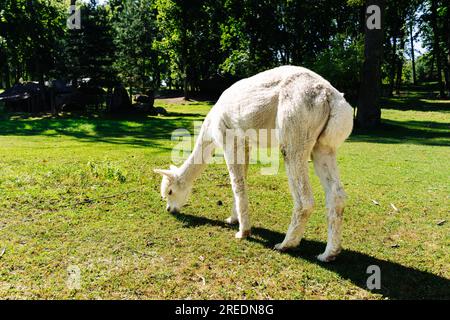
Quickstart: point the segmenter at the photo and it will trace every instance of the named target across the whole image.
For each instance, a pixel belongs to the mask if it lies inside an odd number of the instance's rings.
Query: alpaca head
[[[180,177],[178,168],[172,165],[169,170],[156,169],[153,171],[162,175],[161,191],[161,195],[163,199],[167,201],[167,211],[171,213],[175,213],[179,212],[181,208],[186,202],[191,190],[191,186],[187,185],[187,183]]]

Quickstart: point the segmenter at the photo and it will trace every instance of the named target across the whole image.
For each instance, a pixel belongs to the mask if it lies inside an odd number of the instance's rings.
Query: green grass
[[[249,189],[253,237],[242,242],[233,238],[236,230],[221,223],[230,214],[232,197],[225,165],[211,165],[197,183],[188,205],[179,215],[168,214],[159,194],[160,177],[152,172],[154,168],[168,167],[174,142],[170,141],[170,133],[181,126],[192,130],[192,121],[202,119],[211,106],[207,104],[165,105],[170,113],[168,117],[132,117],[124,119],[73,116],[58,117],[6,115],[0,120],[0,254],[5,250],[0,259],[0,298],[175,299],[197,298],[206,299],[356,299],[450,298],[449,243],[449,223],[438,223],[449,218],[449,148],[450,142],[448,102],[431,112],[405,105],[401,99],[399,110],[393,109],[394,101],[383,112],[383,127],[377,131],[353,134],[340,150],[339,159],[341,174],[349,199],[345,213],[344,250],[338,260],[331,264],[320,263],[314,258],[325,248],[326,222],[323,191],[311,167],[312,180],[316,201],[316,209],[308,224],[305,237],[298,249],[282,254],[272,250],[273,245],[282,240],[290,220],[292,204],[283,167],[277,176],[260,176],[260,165],[253,165],[250,170]],[[380,265],[382,290],[371,291],[366,288],[367,266]],[[81,289],[67,287],[68,271],[74,265],[81,270]]]

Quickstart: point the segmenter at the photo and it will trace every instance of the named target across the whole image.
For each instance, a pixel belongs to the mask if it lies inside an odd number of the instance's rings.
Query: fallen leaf
[[[206,281],[204,277],[198,274],[197,275],[202,281],[203,286],[207,285],[206,284]]]
[[[372,199],[372,201],[375,205],[379,205],[379,203],[375,200]]]
[[[0,258],[3,256],[6,250],[6,248],[2,248],[0,252]]]
[[[399,210],[392,202],[390,205],[394,211],[399,212]]]
[[[445,224],[446,222],[446,220],[444,219],[437,222],[438,227],[439,226],[441,226]]]

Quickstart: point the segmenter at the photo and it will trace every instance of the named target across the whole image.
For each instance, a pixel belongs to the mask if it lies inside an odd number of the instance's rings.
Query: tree
[[[380,124],[381,118],[381,109],[379,104],[379,100],[381,95],[381,66],[383,50],[383,30],[384,0],[366,0],[365,5],[366,10],[371,5],[379,6],[381,15],[380,28],[369,29],[368,25],[368,21],[372,16],[366,12],[365,39],[364,59],[362,71],[362,79],[360,88],[356,120],[359,127],[364,129],[376,127]]]
[[[217,73],[222,57],[220,50],[220,31],[219,26],[224,16],[223,9],[220,1],[214,0],[199,1],[189,0],[157,0],[158,24],[162,37],[157,44],[160,49],[166,65],[166,75],[164,81],[183,89],[185,98],[188,99],[192,91],[198,91],[201,82],[209,79]]]
[[[431,0],[431,11],[430,20],[433,32],[433,50],[435,58],[437,69],[437,79],[440,93],[440,97],[444,97],[445,93],[444,84],[442,80],[442,57],[440,41],[440,35],[441,33],[439,29],[438,0]]]
[[[413,83],[415,85],[417,85],[416,65],[415,57],[414,40],[414,16],[410,19],[409,24],[410,46],[410,53],[412,65],[412,69]]]
[[[0,81],[2,86],[8,86],[22,79],[43,82],[54,77],[67,77],[77,84],[82,78],[89,78],[98,85],[110,87],[116,80],[116,75],[127,86],[145,91],[163,86],[183,90],[185,97],[205,90],[222,89],[233,81],[282,64],[302,65],[320,73],[359,105],[357,122],[365,126],[373,126],[379,122],[380,114],[378,99],[381,92],[380,79],[389,84],[390,93],[400,89],[406,71],[412,70],[413,82],[418,79],[439,80],[442,96],[444,78],[448,90],[450,86],[450,65],[449,0],[390,0],[370,1],[356,0],[306,0],[300,1],[262,0],[109,0],[100,5],[96,0],[78,2],[82,9],[82,30],[67,30],[65,22],[69,0],[0,0]],[[383,30],[368,30],[365,23],[366,18],[365,10],[369,4],[383,5]],[[414,55],[414,38],[420,37],[430,53],[421,58]],[[414,23],[420,31],[415,35]]]
[[[417,0],[412,0],[408,2],[406,9],[406,28],[408,35],[408,41],[410,46],[409,51],[409,56],[411,60],[411,67],[413,84],[417,86],[416,56],[414,45],[414,41],[416,40],[416,36],[414,32],[417,17],[417,13],[421,5],[421,1]]]
[[[311,69],[323,76],[335,86],[339,91],[344,92],[347,100],[352,104],[356,104],[358,95],[358,85],[361,79],[361,66],[364,56],[364,40],[362,35],[350,39],[346,33],[338,33],[330,42],[330,47],[318,54],[314,63],[310,65]]]
[[[195,59],[192,55],[194,49],[190,40],[192,34],[193,35],[191,22],[199,10],[199,3],[194,1],[164,0],[157,1],[158,15],[158,25],[163,32],[163,36],[159,44],[167,58],[169,75],[168,82],[177,81],[181,80],[185,99],[189,99],[189,83],[191,80],[191,69]]]
[[[159,51],[154,47],[158,36],[158,32],[156,22],[156,10],[152,0],[127,0],[122,2],[120,10],[115,14],[114,21],[115,36],[114,41],[116,48],[115,61],[114,66],[123,82],[131,88],[139,87],[143,93],[150,89],[155,90],[160,86],[160,76]]]
[[[58,42],[63,34],[63,27],[62,22],[64,18],[62,6],[57,1],[9,0],[0,0],[0,57],[2,76],[4,84],[8,87],[11,83],[17,83],[20,79],[27,80],[37,80],[43,83],[45,79],[49,77],[55,67],[55,61],[60,59]]]
[[[112,67],[115,49],[113,41],[113,31],[108,10],[105,6],[97,4],[96,0],[92,0],[88,3],[82,5],[81,10],[82,21],[81,25],[81,29],[74,29],[68,30],[63,43],[65,55],[61,68],[75,86],[84,78],[89,78],[91,84],[109,88],[116,82],[116,75]]]
[[[446,43],[447,54],[446,75],[446,79],[448,94],[450,97],[450,31],[449,33],[450,27],[450,0],[445,0],[446,8],[445,7],[446,12],[445,21],[446,21],[445,28],[446,32],[443,33],[447,35]]]

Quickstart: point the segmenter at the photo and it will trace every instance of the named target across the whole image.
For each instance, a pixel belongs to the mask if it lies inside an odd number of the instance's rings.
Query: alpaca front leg
[[[239,222],[238,213],[236,207],[237,207],[235,198],[233,201],[232,212],[231,216],[226,219],[225,222],[226,223],[230,225],[233,225]],[[246,164],[245,162],[244,167],[245,173],[244,171],[245,177],[246,179],[248,174],[249,160],[249,148],[247,145],[246,154]]]
[[[234,197],[233,215],[225,221],[228,223],[232,223],[239,222],[239,230],[236,234],[235,237],[239,239],[245,238],[250,235],[251,231],[248,210],[249,206],[245,180],[248,169],[249,160],[249,146],[244,140],[238,140],[237,144],[229,143],[224,147],[224,155],[227,165]]]
[[[248,213],[248,199],[244,175],[245,170],[244,165],[240,164],[234,164],[227,161],[234,198],[235,208],[237,214],[237,218],[239,222],[239,230],[234,237],[241,239],[246,237],[250,235],[250,223]]]
[[[242,168],[241,169],[242,165],[230,165],[230,175],[232,187],[235,203],[235,208],[237,216],[239,223],[239,230],[236,234],[235,237],[239,239],[245,238],[250,235],[250,224],[248,212],[248,197],[247,195],[245,181]]]

